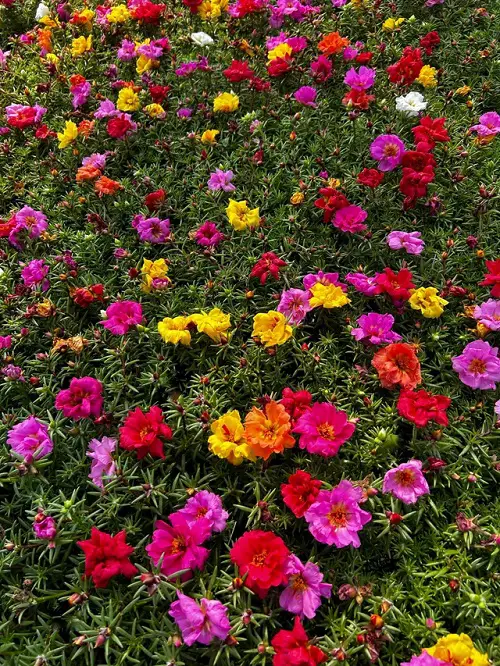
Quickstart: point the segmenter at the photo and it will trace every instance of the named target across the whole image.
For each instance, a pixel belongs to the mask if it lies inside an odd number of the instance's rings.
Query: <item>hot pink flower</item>
[[[229,516],[228,512],[223,509],[222,501],[220,496],[206,490],[201,490],[188,500],[185,506],[174,514],[170,515],[171,520],[173,515],[179,514],[183,516],[190,526],[197,523],[200,520],[207,520],[210,524],[211,529],[215,532],[222,532],[225,528],[227,519]]]
[[[351,437],[355,429],[355,424],[348,421],[348,415],[329,403],[314,403],[311,408],[299,418],[293,431],[301,435],[299,445],[301,449],[306,449],[311,453],[319,454],[325,457],[330,457],[337,454],[341,445]]]
[[[228,609],[219,601],[202,598],[199,603],[177,590],[178,600],[171,604],[169,614],[175,620],[181,631],[184,642],[189,646],[196,642],[207,646],[216,638],[223,640],[227,638],[231,627],[228,617]]]
[[[305,106],[315,108],[318,106],[315,102],[317,95],[317,91],[314,87],[308,86],[301,86],[294,94],[296,101]]]
[[[80,378],[73,378],[68,389],[61,390],[56,397],[55,404],[56,409],[61,410],[65,417],[71,418],[77,421],[83,418],[97,417],[100,416],[103,404],[102,392],[103,388],[101,382],[89,376]]]
[[[406,504],[412,504],[416,502],[421,495],[429,494],[429,487],[425,478],[422,472],[422,462],[418,460],[412,460],[407,463],[400,464],[399,466],[386,472],[383,483],[383,492],[392,494]]]
[[[23,421],[12,427],[8,434],[7,443],[14,452],[25,457],[39,459],[51,453],[53,449],[53,443],[49,435],[48,427],[32,415]]]
[[[123,335],[127,333],[129,329],[141,323],[143,319],[142,314],[142,307],[140,303],[133,301],[120,301],[110,305],[106,311],[106,319],[100,323],[112,333],[115,335]]]
[[[349,233],[360,233],[366,230],[367,226],[363,223],[366,219],[368,215],[367,212],[360,207],[355,205],[350,205],[336,211],[333,221],[333,225],[340,230]]]
[[[323,582],[323,575],[317,565],[309,561],[304,565],[296,555],[290,554],[285,567],[285,573],[288,577],[288,584],[281,594],[279,601],[281,607],[286,610],[300,616],[302,620],[304,616],[310,619],[314,618],[317,610],[321,604],[321,597],[330,598],[332,585]]]

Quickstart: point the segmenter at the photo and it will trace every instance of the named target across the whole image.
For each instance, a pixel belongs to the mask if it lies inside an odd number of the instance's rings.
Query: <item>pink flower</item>
[[[368,276],[363,273],[350,273],[345,276],[346,281],[353,285],[356,290],[366,296],[373,296],[379,293],[379,287],[377,281],[378,274],[376,274],[372,277]]]
[[[98,323],[100,323],[114,335],[124,335],[133,327],[141,323],[143,319],[142,312],[142,307],[140,303],[133,301],[119,301],[110,305],[106,311],[106,319]]]
[[[233,192],[236,188],[231,182],[235,174],[231,170],[225,171],[217,168],[214,173],[211,173],[210,177],[207,184],[209,189],[212,191],[222,190],[226,192]]]
[[[403,155],[405,151],[405,145],[397,135],[390,135],[381,135],[374,140],[370,147],[370,153],[373,159],[379,161],[378,168],[381,171],[391,171],[398,167],[401,163]]]
[[[90,441],[88,450],[86,455],[92,459],[90,475],[88,475],[94,484],[104,490],[103,478],[108,479],[115,477],[116,465],[112,455],[116,448],[117,440],[109,437],[102,437],[101,441],[95,438]]]
[[[352,67],[347,72],[344,79],[344,83],[353,89],[361,91],[370,89],[375,83],[376,74],[375,70],[361,65],[358,72]]]
[[[219,601],[202,598],[199,603],[177,590],[178,600],[171,604],[169,614],[175,620],[181,631],[184,642],[189,646],[196,642],[207,646],[216,638],[223,640],[227,639],[231,626],[228,617],[228,609]]]
[[[32,459],[40,459],[51,453],[53,449],[53,443],[48,432],[48,427],[34,416],[31,416],[13,427],[8,431],[7,444],[17,454]]]
[[[43,511],[39,509],[35,517],[33,524],[33,530],[37,539],[49,540],[49,548],[53,548],[55,545],[53,541],[57,533],[57,526],[53,517],[45,515]]]
[[[303,320],[308,312],[312,309],[310,305],[310,295],[309,291],[291,288],[282,292],[280,302],[277,308],[277,311],[285,315],[292,325],[299,325]]]
[[[417,656],[416,655],[412,656],[409,662],[402,662],[399,666],[445,666],[450,662],[445,662],[432,656],[427,652],[424,649],[421,654]],[[431,620],[432,624],[433,622],[435,628],[435,622]]]
[[[136,215],[132,222],[132,226],[137,230],[140,240],[145,242],[149,242],[153,244],[158,244],[165,243],[171,236],[170,222],[169,218],[162,220],[156,217],[152,218],[146,218],[142,215]]]
[[[317,565],[311,562],[304,564],[294,555],[290,553],[285,568],[285,573],[288,577],[288,585],[281,593],[279,601],[280,605],[283,609],[300,616],[302,620],[304,616],[310,619],[314,618],[317,610],[321,604],[321,597],[330,598],[332,585],[323,582],[323,575]]]
[[[315,502],[305,513],[305,518],[309,525],[309,530],[316,540],[327,545],[334,545],[339,548],[351,545],[357,548],[361,545],[358,533],[372,518],[370,513],[360,509],[359,505],[363,494],[361,488],[355,488],[349,480],[343,480],[331,491],[324,490],[320,492]]]
[[[465,385],[474,389],[487,390],[494,390],[496,387],[496,382],[500,382],[500,360],[498,356],[499,349],[491,346],[488,342],[481,340],[477,340],[468,344],[459,356],[452,357],[452,368],[459,374],[459,378]]]
[[[479,118],[479,124],[475,125],[470,128],[470,131],[476,131],[479,136],[483,137],[488,136],[492,136],[500,132],[500,116],[496,111],[492,111],[484,114]]]
[[[311,67],[312,76],[317,83],[322,83],[326,82],[330,78],[331,78],[333,66],[331,62],[327,57],[323,55],[319,55],[317,59],[311,63],[310,67]]]
[[[358,327],[351,330],[351,335],[353,335],[357,341],[367,341],[375,345],[385,344],[401,340],[402,336],[391,330],[394,323],[394,317],[389,314],[381,314],[373,312],[360,316],[357,321]]]
[[[485,326],[490,330],[494,330],[495,331],[500,330],[500,300],[490,299],[482,304],[474,308],[474,318],[479,321],[479,323]]]
[[[347,286],[339,281],[339,273],[324,273],[321,269],[318,273],[314,274],[307,274],[303,279],[303,285],[305,289],[310,290],[316,283],[320,282],[325,285],[332,284],[340,287],[342,291],[347,292]]]
[[[228,512],[223,509],[222,501],[219,495],[205,490],[201,490],[188,500],[185,506],[174,514],[171,514],[170,519],[175,515],[182,515],[190,527],[202,519],[209,521],[211,530],[215,532],[220,532],[225,529],[227,520],[229,516]]]
[[[335,456],[343,444],[351,437],[355,430],[355,424],[349,421],[346,413],[329,403],[314,403],[297,421],[293,432],[300,434],[299,447],[309,452],[327,457]]]
[[[425,244],[421,237],[421,232],[413,232],[393,231],[388,234],[386,241],[390,248],[394,250],[405,249],[408,254],[419,255],[423,251]]]
[[[172,514],[169,518],[171,525],[161,520],[156,522],[151,543],[146,547],[146,551],[156,566],[162,556],[161,572],[171,578],[180,576],[182,581],[188,580],[192,575],[193,569],[202,569],[209,555],[209,550],[201,545],[211,536],[211,525],[209,520],[202,518],[190,525],[184,516],[177,514]],[[180,575],[179,571],[189,570]]]
[[[56,409],[61,410],[64,416],[73,419],[77,421],[84,418],[99,417],[101,413],[103,402],[102,392],[103,388],[101,382],[91,377],[86,376],[81,378],[72,378],[69,389],[61,390],[56,397],[55,404]]]
[[[406,504],[412,504],[416,502],[420,496],[429,494],[429,487],[425,478],[422,472],[422,462],[418,460],[412,460],[407,463],[400,464],[399,466],[386,472],[383,483],[383,492],[392,494]]]
[[[194,236],[197,243],[199,245],[207,247],[216,247],[224,238],[224,234],[219,231],[215,223],[206,220],[196,231]]]
[[[6,336],[0,336],[0,349],[7,349],[11,347],[12,343],[12,338],[11,334]]]
[[[318,106],[315,102],[317,95],[317,91],[314,87],[308,86],[303,86],[294,93],[294,97],[296,101],[305,106],[308,106],[312,108],[316,108]]]
[[[21,272],[21,276],[26,287],[34,288],[39,284],[42,291],[46,291],[49,287],[49,282],[46,278],[49,271],[49,266],[42,260],[36,260],[34,259],[24,266],[23,270]]]
[[[349,205],[336,211],[332,224],[337,228],[342,231],[350,233],[359,233],[365,231],[368,227],[363,223],[367,216],[367,212],[360,207],[355,205]]]

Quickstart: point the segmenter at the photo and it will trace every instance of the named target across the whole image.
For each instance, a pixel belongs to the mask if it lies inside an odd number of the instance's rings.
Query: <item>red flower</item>
[[[432,55],[433,49],[441,43],[441,40],[439,35],[436,31],[432,31],[428,33],[423,37],[419,41],[421,47],[424,48],[426,55]]]
[[[132,123],[123,113],[121,115],[110,118],[107,124],[107,131],[110,137],[117,139],[124,137],[133,127]]]
[[[493,286],[491,291],[491,295],[495,298],[500,298],[500,258],[495,260],[486,260],[486,267],[489,272],[485,275],[485,279],[478,284],[481,286]]]
[[[171,86],[154,85],[150,85],[148,89],[152,99],[154,103],[161,104],[165,99],[168,93],[171,89]]]
[[[286,562],[290,552],[281,538],[272,532],[257,530],[247,532],[237,540],[230,552],[231,561],[237,565],[241,576],[246,576],[245,583],[246,587],[257,594],[261,599],[265,597],[271,587],[278,586],[287,583],[287,577],[284,571]]]
[[[267,69],[269,76],[274,77],[278,77],[283,75],[289,71],[293,62],[292,57],[286,54],[283,58],[281,57],[275,58],[268,64]]]
[[[266,92],[271,89],[271,85],[269,81],[266,81],[258,77],[255,77],[250,80],[249,84],[249,88],[254,90],[258,92]]]
[[[247,63],[244,61],[232,60],[231,64],[228,68],[223,71],[223,75],[231,82],[240,82],[244,80],[248,80],[254,78],[254,73]]]
[[[300,470],[288,477],[288,484],[281,484],[281,493],[285,504],[297,518],[302,518],[311,505],[315,502],[317,495],[319,494],[322,483],[321,480],[313,479],[309,473]]]
[[[395,305],[410,299],[410,290],[416,287],[412,281],[412,273],[407,269],[402,269],[397,273],[387,266],[383,271],[376,276],[376,282],[378,286],[378,293],[387,293]]]
[[[182,0],[182,3],[187,7],[189,7],[191,13],[195,14],[197,11],[198,7],[202,4],[203,0]]]
[[[403,168],[410,168],[421,173],[426,167],[431,166],[433,169],[436,165],[436,161],[432,153],[421,151],[406,151],[403,155],[401,164]]]
[[[376,169],[371,169],[365,168],[358,174],[357,179],[358,183],[369,187],[373,189],[377,188],[383,181],[384,177],[384,173],[379,171]]]
[[[57,136],[56,132],[51,131],[47,125],[43,124],[36,129],[35,133],[35,137],[40,140],[45,139],[49,137],[53,137]]]
[[[403,54],[399,61],[387,68],[387,72],[389,76],[389,80],[393,83],[404,85],[411,85],[419,75],[424,64],[421,55],[421,49],[408,46],[403,50]]]
[[[371,61],[373,57],[373,53],[368,51],[368,52],[359,53],[356,57],[355,60],[358,64],[365,65],[371,62]]]
[[[385,388],[392,389],[399,385],[402,388],[414,389],[421,381],[420,364],[412,346],[406,343],[393,343],[377,351],[372,360],[372,364],[377,371],[381,385]]]
[[[157,5],[147,0],[142,0],[140,4],[130,9],[132,17],[136,20],[141,21],[147,24],[153,24],[158,22],[162,14],[167,6],[163,4]]]
[[[172,439],[172,430],[168,425],[163,423],[163,414],[161,408],[154,406],[150,408],[149,412],[145,413],[138,407],[133,411],[129,413],[125,420],[124,424],[120,429],[120,446],[127,450],[136,450],[138,459],[141,459],[149,453],[154,457],[160,458],[164,458],[163,443],[160,438],[164,438],[168,440]]]
[[[159,209],[166,198],[166,193],[164,189],[159,189],[155,191],[148,194],[144,199],[144,203],[150,212],[152,212]]]
[[[323,221],[328,224],[333,218],[336,211],[350,205],[349,202],[345,196],[335,189],[330,187],[329,187],[319,189],[319,194],[321,194],[323,198],[318,199],[314,202],[314,206],[323,210],[324,214]]]
[[[11,115],[11,116],[7,118],[7,124],[11,126],[19,129],[23,129],[32,125],[35,124],[35,121],[37,113],[36,108],[26,106],[17,111],[15,115]]]
[[[447,142],[451,140],[447,130],[444,126],[446,120],[444,117],[433,119],[429,116],[425,116],[420,119],[420,124],[412,129],[417,147],[417,151],[428,151],[433,149],[438,142]]]
[[[91,532],[91,538],[84,541],[78,541],[77,545],[85,552],[85,577],[91,577],[97,588],[106,588],[111,578],[120,574],[131,579],[139,570],[130,562],[129,557],[133,552],[134,548],[126,544],[126,534],[124,530],[113,536],[92,527]]]
[[[375,96],[367,94],[366,91],[362,90],[351,89],[350,91],[345,94],[342,100],[342,104],[350,108],[352,107],[357,108],[363,110],[367,110],[371,102],[375,101]]]
[[[446,411],[451,404],[451,400],[447,396],[441,395],[434,395],[422,389],[418,391],[404,390],[400,393],[397,405],[398,413],[404,418],[414,423],[417,427],[423,428],[431,421],[446,427],[449,423]]]
[[[8,237],[12,231],[16,227],[17,221],[14,214],[8,221],[4,222],[0,222],[0,238],[4,237]]]
[[[292,425],[294,425],[296,420],[309,408],[312,400],[312,396],[307,390],[302,390],[294,392],[289,388],[284,388],[282,392],[282,399],[279,401],[285,408],[290,417]]]
[[[427,166],[421,171],[416,171],[411,168],[403,168],[403,176],[400,182],[399,188],[401,193],[405,195],[403,206],[405,210],[414,207],[418,198],[426,197],[427,193],[427,185],[435,179],[435,174],[432,166]]]
[[[276,654],[273,658],[273,666],[316,666],[327,661],[328,655],[319,648],[311,644],[298,615],[294,621],[293,631],[281,630],[274,636],[271,642]]]
[[[268,276],[271,275],[275,280],[279,279],[279,269],[287,265],[286,262],[281,259],[273,252],[265,252],[254,266],[250,274],[250,277],[259,277],[261,284],[265,284]]]
[[[83,308],[86,308],[96,300],[103,302],[104,298],[104,284],[98,283],[87,287],[78,288],[71,292],[71,296],[75,304]]]

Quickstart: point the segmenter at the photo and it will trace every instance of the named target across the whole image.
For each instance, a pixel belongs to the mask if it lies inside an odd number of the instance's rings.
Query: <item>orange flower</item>
[[[79,182],[83,182],[93,180],[98,178],[102,175],[100,170],[93,165],[89,164],[90,165],[80,167],[77,172],[76,181]]]
[[[48,53],[52,52],[52,31],[47,28],[38,30],[37,39],[37,43],[39,47]]]
[[[412,346],[405,343],[393,343],[377,351],[372,360],[372,364],[377,370],[381,384],[385,388],[392,389],[398,385],[402,388],[413,389],[421,382],[421,377],[420,364]]]
[[[78,128],[78,133],[83,136],[83,137],[88,138],[92,132],[95,124],[95,121],[84,120],[79,123]]]
[[[122,185],[118,182],[111,179],[105,176],[101,176],[95,184],[95,190],[100,196],[107,195],[111,195],[115,194],[119,190],[124,189]]]
[[[320,51],[326,55],[331,55],[339,53],[349,44],[349,40],[341,36],[339,32],[332,32],[327,35],[319,42],[318,47]]]
[[[293,447],[295,444],[295,440],[291,433],[291,428],[290,417],[283,406],[275,401],[270,401],[265,407],[264,411],[254,407],[247,415],[245,421],[245,437],[254,455],[267,460],[272,453],[282,453],[284,449]]]

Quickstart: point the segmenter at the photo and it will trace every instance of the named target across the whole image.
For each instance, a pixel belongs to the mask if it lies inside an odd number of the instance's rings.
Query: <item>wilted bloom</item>
[[[320,571],[319,566],[311,562],[304,564],[295,555],[291,554],[288,559],[285,568],[285,573],[289,576],[287,587],[282,591],[279,601],[281,607],[290,612],[303,618],[306,617],[310,619],[314,618],[317,610],[321,604],[321,597],[330,598],[332,585],[323,583],[323,575]]]
[[[262,599],[266,596],[271,587],[279,586],[287,582],[287,575],[284,570],[290,553],[282,539],[271,531],[253,530],[244,533],[235,543],[230,552],[231,561],[237,565],[241,578],[246,575],[245,582],[246,587],[254,592]]]
[[[102,396],[103,387],[100,381],[88,376],[80,378],[72,377],[69,388],[59,391],[56,397],[55,404],[56,409],[61,410],[64,416],[73,419],[77,421],[83,418],[96,418],[100,416],[104,400]]]
[[[102,437],[101,440],[95,438],[90,441],[87,453],[86,455],[92,459],[90,475],[88,475],[94,484],[102,489],[104,488],[103,480],[115,477],[116,465],[112,455],[116,448],[117,440],[109,437]]]
[[[177,590],[178,600],[172,603],[169,610],[169,614],[180,628],[183,640],[186,645],[190,646],[197,642],[208,646],[216,638],[224,641],[229,633],[231,626],[228,616],[228,609],[219,601],[202,598],[199,603]]]
[[[270,311],[266,313],[259,313],[254,316],[253,323],[252,337],[258,338],[265,347],[270,347],[276,345],[280,345],[284,343],[292,336],[293,332],[292,327],[288,324],[288,320],[281,312],[275,311]]]
[[[310,296],[309,292],[307,290],[295,289],[293,288],[282,292],[280,301],[277,307],[277,311],[285,315],[291,325],[298,325],[302,322],[306,315],[312,308],[309,302]]]
[[[370,149],[370,153],[373,159],[379,161],[378,167],[381,172],[391,171],[401,164],[402,158],[405,151],[405,145],[397,135],[381,135],[372,142]]]
[[[310,65],[313,78],[318,83],[323,83],[327,81],[331,77],[333,68],[332,62],[324,55],[320,55],[315,61],[311,62],[311,65]]]
[[[171,440],[173,435],[171,427],[163,422],[164,416],[162,410],[157,406],[152,406],[148,412],[144,412],[138,407],[134,410],[129,412],[123,424],[120,428],[120,445],[123,449],[137,452],[138,459],[141,459],[149,453],[152,457],[161,458],[165,457],[163,449],[164,439]]]
[[[459,375],[459,379],[466,385],[474,389],[487,390],[495,390],[497,382],[500,382],[500,360],[498,356],[499,349],[491,346],[487,341],[478,340],[468,344],[459,356],[452,357],[452,364],[453,368]]]
[[[325,457],[330,457],[337,454],[341,446],[351,437],[355,430],[355,424],[349,421],[346,412],[339,410],[333,405],[329,403],[321,403],[317,402],[312,405],[296,422],[293,432],[301,435],[299,442],[300,448]]]
[[[283,405],[290,416],[292,425],[294,425],[298,418],[308,410],[312,400],[312,396],[307,390],[300,390],[295,392],[286,386],[282,391],[282,397],[279,402]]]
[[[397,343],[391,344],[377,351],[372,360],[372,364],[378,373],[381,384],[384,388],[392,389],[399,385],[402,388],[414,389],[421,381],[420,364],[413,348],[408,343]]]
[[[122,531],[113,536],[92,527],[91,532],[91,538],[85,541],[78,541],[77,545],[85,552],[85,577],[91,578],[97,588],[106,588],[111,578],[120,574],[130,579],[139,571],[130,561],[130,556],[133,552],[134,548],[126,544],[126,532]]]
[[[429,487],[425,478],[422,472],[422,462],[418,460],[412,460],[407,463],[400,464],[399,466],[386,472],[383,483],[383,492],[392,494],[406,504],[412,504],[416,502],[421,495],[429,494]]]
[[[142,308],[141,304],[135,301],[118,301],[110,305],[106,310],[106,320],[99,322],[114,335],[124,335],[132,328],[141,323],[143,319],[142,312]]]
[[[7,444],[17,455],[36,459],[40,459],[51,453],[53,449],[53,443],[49,435],[48,427],[34,416],[31,416],[9,429],[7,439]]]
[[[500,330],[500,300],[490,299],[482,304],[475,307],[473,315],[478,322],[489,329],[495,331]]]
[[[422,94],[418,92],[413,91],[404,96],[396,97],[396,110],[403,112],[408,116],[416,116],[427,107],[427,102]]]
[[[226,522],[229,515],[223,508],[221,496],[206,490],[201,490],[192,497],[190,497],[183,508],[176,512],[184,517],[189,525],[195,523],[202,518],[209,521],[212,532],[220,532],[224,530],[226,526]]]
[[[196,231],[194,237],[198,245],[209,247],[216,247],[224,238],[224,234],[219,231],[215,223],[206,220]]]
[[[358,327],[351,330],[351,335],[353,335],[357,341],[366,341],[376,345],[384,344],[394,342],[401,340],[401,335],[391,330],[394,323],[394,317],[389,314],[381,314],[372,312],[365,315],[360,316],[357,321]]]
[[[217,168],[214,173],[211,174],[207,184],[209,189],[212,191],[224,190],[226,192],[233,192],[236,188],[231,182],[235,174],[231,170],[225,171]]]
[[[405,249],[408,254],[419,255],[423,251],[425,244],[421,237],[421,232],[414,232],[392,231],[387,236],[386,241],[390,248],[394,250]]]
[[[296,101],[305,106],[315,108],[318,106],[315,102],[317,95],[317,91],[314,87],[308,86],[303,86],[294,93],[294,97]]]

